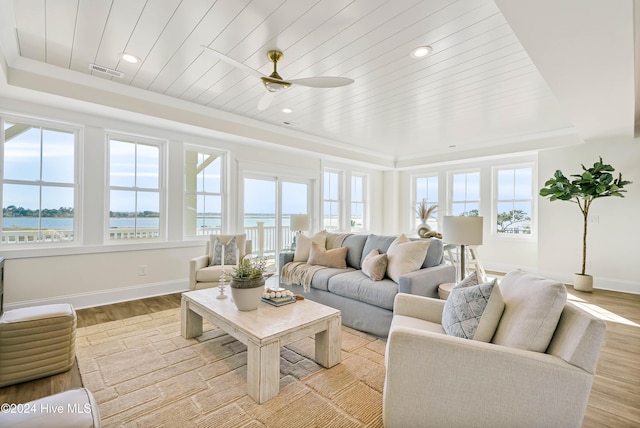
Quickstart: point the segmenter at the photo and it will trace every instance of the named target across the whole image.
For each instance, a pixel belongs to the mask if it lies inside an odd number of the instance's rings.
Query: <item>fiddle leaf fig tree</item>
[[[622,179],[621,172],[616,179],[613,175],[615,170],[611,165],[603,163],[602,156],[590,169],[581,164],[583,170],[582,174],[574,174],[567,178],[560,170],[556,171],[553,177],[545,182],[545,186],[539,192],[540,196],[548,198],[552,201],[559,200],[572,202],[577,204],[583,216],[583,243],[581,275],[585,275],[587,244],[587,231],[589,210],[593,201],[599,198],[615,196],[624,197],[624,187],[632,183]]]

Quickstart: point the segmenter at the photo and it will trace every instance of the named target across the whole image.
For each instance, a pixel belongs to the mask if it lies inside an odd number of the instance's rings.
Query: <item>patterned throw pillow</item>
[[[232,237],[224,246],[224,262],[225,266],[235,266],[237,262],[236,258],[237,252],[237,246],[236,237]],[[217,237],[214,242],[214,246],[213,257],[210,266],[221,265],[222,259],[222,250],[223,244]]]
[[[495,279],[489,282],[476,285],[472,285],[460,283],[453,288],[444,306],[442,318],[442,326],[447,334],[454,336],[486,342],[490,342],[496,330],[504,309],[504,303]]]
[[[373,249],[367,255],[364,259],[362,263],[362,272],[374,281],[378,281],[382,280],[385,276],[387,265],[388,260],[386,254],[380,254],[378,249]]]

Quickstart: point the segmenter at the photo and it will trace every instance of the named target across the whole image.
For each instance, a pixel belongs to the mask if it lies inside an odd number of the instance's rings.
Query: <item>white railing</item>
[[[0,243],[5,244],[17,244],[43,242],[59,242],[72,241],[74,237],[73,230],[53,229],[51,230],[22,230],[2,231]],[[253,252],[259,255],[276,255],[276,226],[266,226],[260,221],[256,226],[246,227],[244,229],[248,239],[252,240]],[[159,234],[158,228],[111,228],[109,232],[109,239],[114,240],[145,239],[157,238]],[[283,226],[280,231],[283,249],[292,247],[293,233],[288,226]],[[203,227],[197,229],[197,235],[201,236],[221,233],[221,229],[217,227]]]

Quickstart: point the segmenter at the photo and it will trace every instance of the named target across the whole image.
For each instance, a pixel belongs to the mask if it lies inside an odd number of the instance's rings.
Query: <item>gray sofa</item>
[[[392,320],[394,299],[397,293],[406,293],[429,297],[438,298],[438,286],[443,283],[455,282],[455,266],[443,264],[443,241],[432,238],[421,269],[402,275],[397,283],[387,277],[379,281],[374,281],[361,271],[362,261],[371,250],[377,249],[384,254],[397,236],[392,236],[348,234],[342,242],[342,246],[347,247],[346,269],[332,268],[324,268],[314,273],[311,282],[310,292],[304,293],[301,284],[287,284],[280,275],[281,286],[289,289],[313,301],[341,310],[343,325],[381,337],[387,337]],[[280,253],[280,267],[282,272],[286,264],[293,261],[294,253]]]

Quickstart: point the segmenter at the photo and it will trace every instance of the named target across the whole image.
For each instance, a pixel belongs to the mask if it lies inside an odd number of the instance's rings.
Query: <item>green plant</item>
[[[590,169],[582,165],[583,173],[571,175],[572,179],[567,178],[560,170],[555,171],[554,177],[545,182],[545,187],[540,190],[540,196],[547,197],[552,201],[559,200],[572,202],[577,204],[583,216],[583,246],[581,275],[585,275],[587,244],[587,231],[589,210],[593,201],[599,198],[615,196],[623,198],[626,191],[623,187],[633,182],[622,180],[621,172],[615,180],[612,174],[615,170],[611,165],[603,163],[601,156]]]
[[[239,263],[237,267],[234,267],[232,275],[231,275],[233,279],[247,280],[258,279],[263,277],[265,271],[266,265],[266,259],[262,257],[258,258],[246,258]]]

